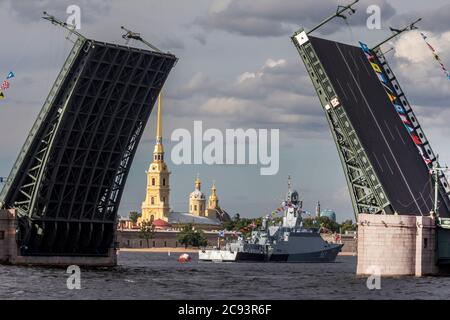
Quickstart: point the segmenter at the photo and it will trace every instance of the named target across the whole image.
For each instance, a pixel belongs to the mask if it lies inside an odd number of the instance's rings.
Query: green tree
[[[357,225],[353,223],[353,221],[349,219],[350,220],[345,220],[341,225],[341,232],[344,233],[347,231],[356,231],[357,229]]]
[[[150,239],[153,239],[155,235],[155,227],[153,224],[153,220],[149,220],[151,221],[143,221],[141,224],[140,228],[140,232],[139,237],[146,240],[147,244],[147,247],[149,247],[149,243]]]
[[[208,245],[207,244],[207,239],[202,230],[194,230],[192,223],[185,225],[182,230],[177,236],[177,241],[185,246],[186,249],[189,245],[190,245],[194,247],[199,247]]]
[[[134,211],[133,211],[129,213],[129,219],[133,222],[131,223],[136,224],[138,220],[138,218],[142,216],[142,214]]]
[[[327,217],[323,216],[322,217],[318,217],[316,220],[320,227],[325,228],[333,232],[339,232],[339,228],[340,228],[339,224],[332,220]]]

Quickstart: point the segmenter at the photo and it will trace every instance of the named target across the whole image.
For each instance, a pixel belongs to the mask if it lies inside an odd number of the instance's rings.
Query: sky
[[[216,128],[223,132],[227,129],[280,129],[280,171],[275,175],[261,177],[258,165],[176,165],[166,156],[171,175],[171,205],[174,211],[188,211],[188,194],[193,190],[195,177],[198,173],[203,183],[203,191],[209,196],[211,184],[215,180],[221,206],[232,215],[239,213],[245,217],[257,217],[271,212],[278,207],[286,192],[288,174],[292,177],[292,186],[300,192],[306,210],[314,212],[317,201],[321,202],[322,208],[336,211],[338,221],[354,218],[348,190],[337,151],[320,104],[305,69],[290,39],[293,32],[301,27],[309,29],[336,10],[337,4],[347,4],[345,0],[281,0],[277,1],[261,0],[130,0],[126,1],[112,0],[0,0],[0,18],[2,30],[0,73],[17,72],[5,99],[0,101],[0,176],[7,176],[28,133],[72,45],[66,38],[67,32],[41,19],[44,10],[64,20],[68,17],[65,9],[73,3],[81,8],[81,34],[97,40],[124,44],[120,25],[140,32],[145,39],[163,50],[173,52],[179,59],[164,87],[164,142],[168,156],[175,143],[169,139],[175,129],[183,128],[193,132],[193,121],[202,121],[204,129]],[[385,51],[392,48],[387,57],[433,148],[444,164],[450,162],[450,149],[448,145],[450,114],[449,104],[450,85],[417,31],[404,34],[384,46]],[[446,65],[450,68],[450,5],[447,0],[412,1],[362,0],[355,6],[357,12],[346,20],[337,19],[315,32],[317,36],[356,45],[360,40],[372,46],[390,36],[389,26],[400,27],[419,17],[423,18],[419,25]],[[154,143],[156,112],[153,112],[138,148],[122,199],[119,214],[125,216],[131,211],[139,211],[145,195],[146,177],[145,173],[151,160]],[[366,25],[368,6],[376,4],[381,8],[381,29],[369,30]],[[142,45],[131,41],[132,46]]]

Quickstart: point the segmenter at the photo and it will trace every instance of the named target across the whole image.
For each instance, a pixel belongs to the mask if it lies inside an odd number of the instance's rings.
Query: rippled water
[[[412,277],[390,278],[383,278],[381,282],[381,290],[367,290],[366,279],[355,277],[356,257],[338,257],[337,262],[325,264],[263,263],[211,263],[199,262],[193,253],[194,261],[187,264],[181,264],[176,261],[178,254],[169,255],[161,253],[123,253],[119,254],[119,266],[113,269],[82,270],[81,290],[68,290],[66,286],[67,275],[64,269],[0,266],[0,299],[186,299],[362,299],[448,299],[450,295],[450,278],[436,277],[416,278]]]

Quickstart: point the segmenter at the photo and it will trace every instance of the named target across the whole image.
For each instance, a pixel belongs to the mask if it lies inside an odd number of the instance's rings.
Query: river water
[[[184,265],[175,261],[180,254],[154,253],[143,253],[121,252],[118,261],[118,267],[111,269],[81,270],[81,290],[68,290],[66,284],[68,276],[65,269],[6,266],[0,266],[0,299],[221,299],[398,299],[448,299],[450,295],[450,278],[438,277],[416,278],[412,277],[382,278],[380,290],[369,290],[366,285],[366,278],[355,277],[356,258],[340,256],[335,263],[316,264],[298,263],[213,263],[199,262],[196,254],[192,254],[193,261]]]

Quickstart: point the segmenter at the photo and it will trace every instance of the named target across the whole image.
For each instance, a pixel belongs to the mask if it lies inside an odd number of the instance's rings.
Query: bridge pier
[[[76,265],[82,267],[112,267],[117,265],[117,259],[116,250],[113,248],[110,249],[107,256],[21,256],[16,241],[16,233],[17,223],[15,210],[10,209],[8,210],[0,210],[0,264],[25,265],[34,265],[64,267],[71,265]]]
[[[436,229],[435,218],[430,216],[383,215],[364,214],[360,214],[358,221],[358,242],[357,275],[366,275],[379,274],[382,276],[414,276],[435,275],[440,273],[440,269],[436,264],[437,252]]]

